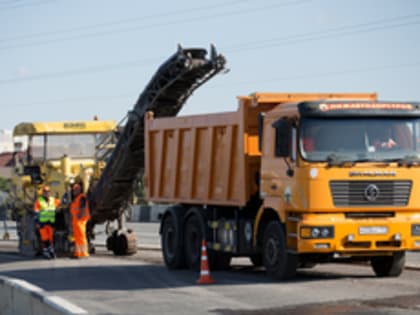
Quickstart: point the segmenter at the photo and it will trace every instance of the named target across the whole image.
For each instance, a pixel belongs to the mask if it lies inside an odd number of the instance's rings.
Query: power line
[[[43,74],[33,76],[0,80],[0,85],[29,81],[44,79],[60,78],[84,74],[90,74],[120,69],[126,68],[147,66],[152,62],[159,60],[158,58],[150,58],[148,59],[136,60],[113,64],[93,66],[85,68],[75,69]]]
[[[378,30],[398,28],[400,27],[420,24],[420,20],[411,22],[397,24],[389,26],[379,26],[357,31],[350,31],[334,34],[327,35],[315,37],[311,37],[293,40],[288,41],[280,43],[272,43],[270,44],[257,46],[257,45],[250,47],[246,49],[239,49],[227,50],[227,52],[234,53],[239,53],[244,51],[248,51],[257,50],[268,48],[288,46],[304,42],[314,41],[326,39],[337,38],[356,34],[373,32]]]
[[[396,24],[386,25],[388,24],[397,22],[402,20],[405,21],[404,25],[417,24],[420,20],[411,22],[407,21],[412,19],[419,18],[420,14],[414,14],[412,15],[401,16],[377,20],[365,23],[357,24],[344,25],[339,27],[326,29],[312,32],[294,34],[282,37],[259,40],[249,42],[240,44],[236,44],[226,47],[227,51],[230,51],[230,52],[238,50],[245,49],[250,47],[254,49],[256,48],[264,47],[264,43],[265,44],[273,45],[273,42],[286,42],[293,41],[293,43],[298,42],[302,40],[306,40],[311,39],[311,36],[318,35],[323,35],[324,33],[334,33],[329,35],[325,34],[325,36],[341,36],[346,31],[350,31],[359,33],[364,32],[369,30],[376,25],[379,25],[376,27],[387,28],[393,28],[402,25],[394,25]]]
[[[303,42],[320,40],[370,32],[382,29],[388,29],[416,24],[420,24],[420,20],[411,22],[387,25],[377,25],[384,21],[390,21],[394,23],[400,20],[405,20],[420,16],[420,14],[405,16],[378,20],[367,23],[352,25],[348,25],[336,28],[328,29],[320,31],[301,34],[297,34],[281,38],[259,41],[250,42],[232,46],[225,51],[232,53],[240,53],[253,50],[273,47],[286,46]],[[145,59],[129,61],[115,64],[101,65],[50,73],[42,74],[35,76],[13,78],[0,80],[0,85],[45,79],[57,78],[108,71],[136,66],[143,66],[151,62],[158,61],[158,58]],[[369,28],[361,28],[367,26],[373,26]],[[336,32],[342,30],[344,32]],[[357,29],[353,31],[350,29]],[[321,34],[328,33],[325,35]],[[276,42],[276,40],[281,42]]]
[[[13,3],[19,2],[22,0],[0,0],[0,5],[3,5]]]
[[[9,106],[14,107],[24,107],[39,106],[51,104],[76,103],[84,103],[94,101],[104,100],[117,99],[125,99],[128,97],[133,97],[133,95],[126,93],[127,94],[122,94],[103,96],[104,95],[98,96],[79,97],[75,98],[66,98],[50,100],[41,101],[37,101],[29,103],[19,103],[11,105]]]
[[[4,2],[2,3],[0,3],[0,12],[4,10],[16,9],[25,7],[34,6],[44,5],[45,3],[54,2],[57,0],[40,0],[38,1],[37,1],[29,3],[10,5],[9,4]],[[3,4],[6,4],[6,6],[3,6]],[[10,2],[12,2],[11,0]]]
[[[248,1],[250,0],[236,0],[234,1],[226,2],[222,4],[215,4],[181,10],[170,11],[165,13],[156,14],[130,18],[119,20],[110,21],[110,22],[94,24],[82,26],[59,30],[46,32],[27,34],[13,37],[5,38],[0,39],[0,42],[13,41],[36,38],[37,37],[42,37],[54,35],[58,35],[67,33],[71,33],[103,27],[114,26],[116,25],[127,24],[134,22],[147,20],[151,19],[164,17],[191,12],[206,10],[230,6]]]
[[[373,67],[353,69],[347,69],[338,71],[320,72],[316,73],[302,74],[278,77],[265,78],[262,80],[250,80],[234,82],[230,82],[229,86],[270,82],[276,82],[306,79],[318,79],[322,77],[327,77],[351,75],[355,74],[372,72],[385,71],[404,68],[419,67],[420,65],[420,61],[416,61],[411,63],[375,66]],[[21,107],[38,106],[61,103],[83,103],[93,101],[115,99],[124,99],[134,96],[128,93],[129,92],[116,95],[100,96],[95,96],[75,98],[54,99],[54,100],[37,101],[29,103],[25,103],[9,104],[10,107]],[[221,85],[213,85],[207,88],[211,89],[226,88],[226,84]]]
[[[198,21],[226,17],[269,10],[286,6],[297,5],[308,2],[313,0],[296,0],[279,4],[278,3],[268,6],[226,12],[217,14],[218,15],[212,14],[186,19],[185,18],[176,20],[169,22],[160,23],[145,25],[140,25],[118,29],[88,33],[40,41],[36,42],[11,45],[7,46],[0,46],[0,50],[8,50],[18,48],[38,46],[42,45],[55,43],[65,41],[77,40],[117,34],[146,29],[192,23]]]
[[[250,80],[233,83],[233,85],[239,85],[252,83],[276,82],[293,80],[310,79],[318,79],[323,77],[327,77],[349,75],[363,73],[383,71],[405,68],[416,67],[420,67],[420,61],[415,61],[417,62],[409,63],[377,66],[365,68],[353,69],[349,69],[337,71],[321,72],[309,74],[291,75],[292,76],[273,77],[268,79],[258,80]],[[215,88],[217,87],[213,86],[211,87]]]

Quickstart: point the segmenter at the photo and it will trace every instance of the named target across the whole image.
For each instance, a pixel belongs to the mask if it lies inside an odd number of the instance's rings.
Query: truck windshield
[[[33,136],[30,145],[31,152],[33,160],[44,160],[58,159],[66,155],[72,158],[90,158],[94,157],[97,134],[62,134],[60,135],[47,135],[45,140],[44,136]],[[45,151],[46,155],[44,158],[44,147],[46,144],[46,149]]]
[[[302,118],[299,139],[299,147],[301,155],[305,160],[312,161],[335,163],[374,161],[412,163],[419,163],[420,159],[420,118],[379,118],[374,118]]]

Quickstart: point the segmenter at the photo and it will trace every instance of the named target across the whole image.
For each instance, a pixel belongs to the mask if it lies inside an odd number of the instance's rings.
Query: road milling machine
[[[70,232],[70,219],[68,209],[70,201],[70,185],[76,182],[80,182],[85,189],[89,188],[90,183],[96,181],[100,176],[105,165],[105,155],[101,155],[106,147],[100,145],[103,139],[107,139],[108,150],[116,138],[117,124],[113,121],[92,120],[91,121],[53,122],[26,122],[18,124],[14,129],[14,135],[27,143],[27,147],[22,151],[14,152],[14,166],[10,192],[16,213],[19,241],[19,249],[22,254],[30,256],[36,254],[40,249],[39,238],[35,229],[35,215],[33,208],[35,200],[40,193],[43,186],[48,184],[53,196],[61,200],[60,210],[56,214],[55,247],[58,254],[70,252],[72,248],[69,238]]]
[[[87,228],[87,234],[90,242],[94,237],[94,227],[99,224],[117,221],[118,227],[108,235],[107,248],[117,255],[128,255],[136,252],[136,240],[134,234],[125,228],[124,215],[137,183],[144,173],[144,115],[151,110],[156,117],[169,117],[177,115],[188,98],[196,89],[224,69],[226,59],[211,46],[209,55],[206,49],[196,48],[186,49],[179,46],[176,52],[165,62],[158,69],[139,97],[133,108],[124,120],[125,124],[118,125],[112,121],[74,121],[21,123],[14,128],[14,136],[27,137],[28,147],[14,154],[15,167],[12,182],[12,195],[18,219],[19,250],[23,255],[35,255],[40,248],[34,223],[33,204],[44,184],[50,186],[53,195],[62,200],[60,210],[56,213],[55,249],[58,254],[68,254],[72,252],[72,245],[68,209],[71,196],[69,188],[72,183],[80,182],[88,195],[91,212],[91,219]]]

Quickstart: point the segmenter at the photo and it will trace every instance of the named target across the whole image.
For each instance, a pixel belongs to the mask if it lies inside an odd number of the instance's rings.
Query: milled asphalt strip
[[[136,248],[140,251],[161,251],[161,246],[159,245],[145,244],[138,244]],[[406,260],[405,269],[411,270],[415,270],[420,271],[420,262],[418,263],[414,263],[407,261]],[[94,245],[98,247],[105,248],[106,246],[105,244],[99,243],[94,243]],[[18,241],[16,240],[10,240],[8,241],[0,241],[0,245],[6,243],[6,242],[10,244],[14,241]],[[360,265],[364,265],[366,264],[362,264]]]
[[[144,244],[142,245],[138,245],[137,248],[138,250],[155,251],[161,251],[161,246],[157,245],[148,245]],[[404,268],[408,270],[420,271],[420,263],[412,263],[406,260],[406,262]],[[105,245],[101,244],[95,244],[95,246],[101,246],[105,247]],[[369,267],[371,266],[368,264],[362,264],[360,265],[365,265]]]
[[[156,251],[161,251],[161,247],[158,245],[151,245],[143,244],[141,245],[137,245],[137,249],[139,250]],[[107,246],[101,243],[94,243],[94,246],[97,247],[105,248]]]
[[[420,271],[420,266],[418,265],[414,265],[406,264],[404,268],[408,270]]]

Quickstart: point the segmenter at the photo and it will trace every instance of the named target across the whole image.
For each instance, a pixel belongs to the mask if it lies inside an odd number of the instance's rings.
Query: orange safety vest
[[[70,206],[70,211],[72,218],[72,220],[81,221],[86,221],[90,220],[90,211],[87,199],[87,197],[85,194],[81,193],[74,199]],[[81,206],[81,199],[85,197],[85,204],[83,208]]]

